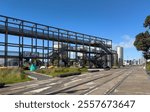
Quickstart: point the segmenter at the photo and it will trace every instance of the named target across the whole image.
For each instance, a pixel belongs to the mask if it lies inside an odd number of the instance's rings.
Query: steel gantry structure
[[[102,38],[85,34],[67,30],[50,26],[37,23],[28,21],[6,16],[0,15],[0,57],[2,61],[3,59],[4,65],[5,66],[9,66],[9,61],[10,59],[14,59],[18,60],[18,66],[22,66],[25,58],[37,58],[48,64],[50,63],[54,64],[53,61],[56,60],[58,61],[57,65],[59,66],[61,61],[65,62],[66,66],[70,64],[70,61],[74,60],[74,62],[82,62],[86,60],[89,66],[91,62],[92,64],[96,64],[98,59],[101,60],[105,61],[106,66],[108,64],[107,63],[113,61],[111,60],[112,48],[112,40]]]

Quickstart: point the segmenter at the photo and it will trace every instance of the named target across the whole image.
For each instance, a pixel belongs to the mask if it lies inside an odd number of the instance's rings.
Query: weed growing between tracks
[[[82,68],[68,67],[55,67],[51,68],[45,69],[40,69],[36,70],[36,72],[49,75],[54,77],[60,75],[58,74],[72,73],[80,72],[83,73],[88,71],[87,68]]]
[[[10,84],[13,83],[22,82],[31,80],[31,79],[27,77],[27,75],[23,72],[24,71],[19,68],[0,68],[0,83]]]

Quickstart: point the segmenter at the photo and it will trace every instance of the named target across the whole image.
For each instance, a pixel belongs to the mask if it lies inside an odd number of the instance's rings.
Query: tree
[[[137,35],[136,36],[136,40],[134,42],[134,46],[138,49],[136,50],[141,51],[148,52],[150,48],[150,35],[148,31],[144,32],[146,33],[140,33]]]
[[[144,23],[144,27],[147,28],[147,26],[150,30],[150,15],[148,16],[147,16]]]
[[[134,42],[134,45],[138,51],[142,51],[143,53],[144,58],[146,59],[150,59],[150,34],[148,30],[150,29],[150,15],[148,16],[147,16],[144,22],[144,27],[149,29],[144,33],[143,32],[136,35],[136,38]]]

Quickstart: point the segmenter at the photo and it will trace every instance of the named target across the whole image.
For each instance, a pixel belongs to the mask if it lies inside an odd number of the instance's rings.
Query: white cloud
[[[124,47],[125,48],[133,48],[134,46],[133,47],[134,39],[135,38],[133,38],[128,35],[125,35],[121,37],[122,39],[122,41],[118,43],[113,43],[113,47],[120,46]]]
[[[135,39],[135,38],[132,37],[128,35],[124,35],[121,37],[121,41],[117,43],[113,43],[113,49],[116,50],[116,46],[122,46],[124,49],[124,58],[125,60],[140,59],[142,57],[142,53],[136,50],[136,49],[133,44]]]

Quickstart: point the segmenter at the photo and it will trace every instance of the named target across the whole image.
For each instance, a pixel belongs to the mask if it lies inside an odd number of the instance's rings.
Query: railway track
[[[126,76],[115,85],[104,94],[106,95],[111,95],[123,82],[132,74],[129,74]]]
[[[102,83],[99,84],[92,88],[90,88],[92,89],[87,91],[92,91],[96,88],[102,88],[98,90],[102,90],[104,89],[106,90],[102,92],[104,93],[100,92],[101,93],[105,95],[109,95],[113,93],[117,88],[118,87],[122,84],[125,80],[126,79],[130,76],[132,72],[129,72],[125,73],[121,72],[120,74],[113,77],[109,79],[108,79]],[[112,87],[109,88],[109,85],[112,84]],[[83,93],[86,94],[88,93]],[[88,94],[90,94],[89,92]]]
[[[107,90],[106,93],[103,94],[111,94],[111,92],[113,92],[126,78],[131,74],[129,74],[125,76],[123,76],[128,70],[129,69],[125,69],[120,71],[114,73],[110,73],[106,75],[95,77],[89,80],[83,81],[81,83],[81,80],[77,83],[63,88],[59,89],[56,90],[51,92],[47,93],[47,95],[51,95],[68,93],[73,93],[73,91],[77,91],[78,88],[83,88],[80,86],[83,86],[89,83],[95,82],[95,81],[99,82],[97,81],[102,81],[101,83],[94,85],[96,86],[91,87],[88,89],[81,89],[84,90],[79,93],[76,94],[84,95],[89,93],[90,95],[90,92],[96,89],[96,88],[103,87],[103,85],[115,80],[119,77],[124,77],[120,79],[118,83],[114,85],[111,89]]]
[[[76,95],[81,95],[100,94],[104,94],[108,95],[113,93],[118,86],[131,74],[133,70],[128,68],[126,69],[119,69],[94,73],[89,73],[77,76],[73,76],[64,78],[59,78],[46,80],[42,81],[38,81],[34,82],[29,85],[25,85],[17,86],[13,88],[5,88],[4,90],[0,91],[0,94],[11,94],[9,95],[18,94],[31,94],[50,95],[62,95],[66,94],[71,95],[69,94]],[[112,85],[110,86],[107,85]]]

